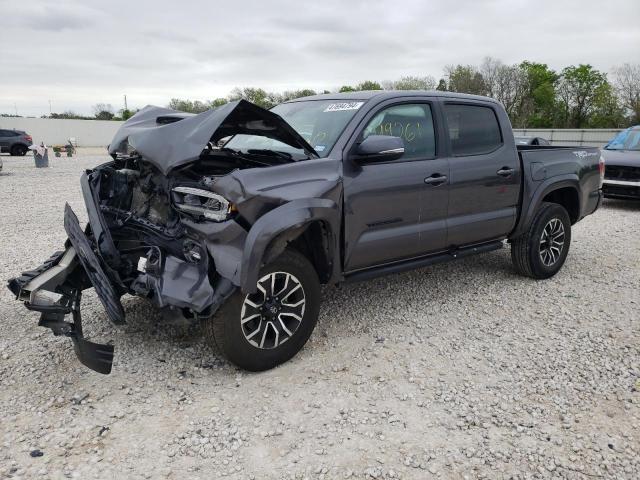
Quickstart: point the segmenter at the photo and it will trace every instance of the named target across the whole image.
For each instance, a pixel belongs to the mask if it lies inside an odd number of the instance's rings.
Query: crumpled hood
[[[116,133],[109,147],[109,154],[126,153],[128,144],[144,158],[155,165],[165,175],[175,167],[197,160],[210,141],[215,142],[222,138],[237,134],[245,134],[265,136],[282,142],[293,147],[302,149],[311,156],[318,156],[313,148],[286,122],[276,114],[245,100],[239,100],[196,115],[156,106],[146,106],[124,123]]]
[[[612,150],[602,149],[601,153],[605,160],[605,165],[620,166],[625,166],[640,167],[640,151],[624,150]]]

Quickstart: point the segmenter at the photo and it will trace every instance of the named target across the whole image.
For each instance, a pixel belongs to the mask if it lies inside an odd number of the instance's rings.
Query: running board
[[[345,275],[345,282],[349,283],[367,280],[394,273],[403,272],[450,261],[469,256],[501,249],[504,245],[502,240],[496,241],[437,254],[370,268],[358,271]]]

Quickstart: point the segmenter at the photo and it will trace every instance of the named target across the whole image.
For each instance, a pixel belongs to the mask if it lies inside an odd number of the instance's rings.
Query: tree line
[[[640,64],[626,64],[613,68],[611,77],[588,64],[570,65],[558,71],[549,68],[547,64],[527,61],[511,65],[487,56],[479,65],[452,65],[445,67],[443,76],[438,80],[432,76],[406,76],[394,81],[364,81],[356,85],[345,85],[339,88],[338,92],[370,90],[435,90],[474,94],[493,97],[503,104],[515,128],[620,128],[640,124]],[[316,92],[310,89],[270,92],[258,87],[233,88],[228,96],[206,101],[172,98],[167,106],[173,109],[188,112],[199,113],[235,100],[246,99],[266,109],[288,100],[323,93],[332,93],[328,90]],[[126,119],[136,112],[121,110],[117,114],[110,104],[96,104],[93,119],[114,120]],[[70,111],[63,114],[52,114],[51,118],[79,118]]]

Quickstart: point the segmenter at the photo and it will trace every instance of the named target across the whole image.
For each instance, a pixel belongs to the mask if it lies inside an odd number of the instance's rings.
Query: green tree
[[[316,95],[318,93],[311,89],[300,89],[302,90],[287,91],[283,92],[281,96],[282,96],[282,101],[286,101],[294,99],[299,98]]]
[[[53,113],[47,118],[60,119],[80,119],[85,120],[94,119],[94,117],[89,117],[80,115],[70,110],[68,110],[61,113]]]
[[[444,78],[441,78],[438,83],[436,90],[441,91],[447,91],[448,89],[446,81]]]
[[[351,86],[345,85],[346,86],[342,86],[339,90],[339,93],[349,92],[353,92],[357,89]]]
[[[249,87],[245,88],[241,88],[235,87],[229,96],[229,101],[236,101],[242,99],[244,99],[264,108],[269,109],[279,103],[279,98],[275,97],[274,94],[270,94],[264,90],[260,88]]]
[[[560,100],[560,110],[561,120],[565,127],[572,128],[585,128],[589,123],[590,117],[593,113],[595,106],[595,101],[598,93],[607,82],[606,75],[587,64],[579,64],[581,65],[565,67],[562,71],[558,89]]]
[[[626,121],[624,111],[612,85],[608,81],[600,85],[595,94],[593,105],[593,111],[589,120],[589,127],[594,128],[618,128],[626,126]]]
[[[374,81],[366,80],[357,85],[358,86],[354,89],[358,91],[379,90],[383,90],[382,85],[381,87],[380,83]]]
[[[127,121],[125,120],[127,120],[133,116],[138,111],[134,112],[128,109],[121,109],[119,112],[119,119]]]
[[[226,98],[217,98],[213,100],[208,102],[208,104],[209,108],[214,109],[219,107],[229,102]]]
[[[111,120],[115,117],[113,106],[110,104],[99,103],[93,106],[93,111],[96,119],[101,120]]]
[[[486,85],[481,73],[473,65],[457,65],[455,66],[449,66],[445,68],[448,86],[448,90],[453,92],[466,93],[480,95],[487,95],[487,90]]]
[[[512,117],[513,125],[520,128],[553,128],[556,117],[556,86],[559,76],[545,64],[525,61],[519,65],[519,69],[525,80],[523,93],[519,99],[518,105]]]

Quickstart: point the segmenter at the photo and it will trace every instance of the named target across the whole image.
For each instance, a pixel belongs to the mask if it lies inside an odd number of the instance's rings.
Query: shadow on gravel
[[[127,323],[125,327],[125,334],[129,335],[136,334],[141,334],[154,340],[190,343],[199,341],[202,333],[201,325],[180,317],[179,315],[171,316],[164,314],[154,307],[149,300],[142,298],[130,296],[125,298],[123,303],[125,308]]]
[[[363,321],[372,332],[385,327],[385,320],[379,313],[390,308],[399,314],[398,321],[402,323],[404,316],[402,309],[409,305],[420,305],[420,310],[427,311],[440,308],[444,304],[458,301],[463,297],[470,298],[479,293],[479,285],[489,288],[495,284],[520,278],[511,267],[508,246],[502,250],[447,263],[352,284],[346,284],[338,287],[328,286],[323,288],[320,320],[315,335],[332,337],[357,336],[362,332],[349,332],[349,316],[355,316],[358,322]],[[151,358],[166,345],[172,344],[182,350],[178,355],[187,363],[197,362],[227,363],[207,348],[203,341],[201,325],[168,319],[147,300],[139,297],[127,296],[123,298],[127,324],[120,333],[138,346],[137,354]],[[203,358],[196,360],[194,352],[186,351],[195,348]]]
[[[627,200],[621,199],[616,199],[608,198],[604,200],[603,205],[609,208],[627,211],[640,211],[640,199],[636,200],[632,199]]]

